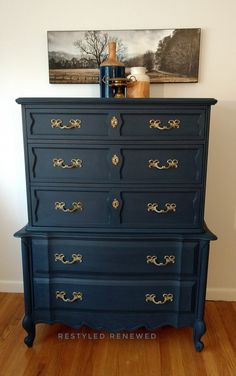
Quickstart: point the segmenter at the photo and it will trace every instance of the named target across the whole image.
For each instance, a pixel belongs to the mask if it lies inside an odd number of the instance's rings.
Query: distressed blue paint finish
[[[24,342],[31,347],[35,336],[35,325],[39,322],[49,323],[60,322],[78,328],[84,324],[109,331],[133,330],[141,326],[152,329],[167,325],[178,327],[189,326],[193,327],[194,341],[197,352],[203,349],[201,338],[205,331],[204,308],[207,275],[209,242],[217,238],[204,225],[204,210],[210,107],[217,102],[213,99],[130,99],[22,98],[16,101],[22,104],[29,224],[15,235],[21,238],[22,244],[25,302],[25,314],[23,325],[28,334]],[[56,297],[59,291],[65,291],[65,299],[73,299],[73,292],[80,292],[83,298],[70,303]],[[163,304],[157,304],[153,302],[164,302],[165,294],[171,294],[172,299]],[[63,159],[63,167],[53,165],[55,159]],[[81,160],[80,166],[70,167],[74,159]],[[154,301],[146,301],[146,294],[154,294]],[[72,210],[75,202],[80,203],[82,209]],[[63,210],[56,208],[56,203],[64,203]],[[168,167],[169,160],[177,160],[174,166]],[[169,204],[175,204],[174,210],[168,210]],[[150,160],[155,161],[154,167],[150,167]],[[178,126],[170,127],[176,119]],[[71,127],[76,119],[78,127]]]

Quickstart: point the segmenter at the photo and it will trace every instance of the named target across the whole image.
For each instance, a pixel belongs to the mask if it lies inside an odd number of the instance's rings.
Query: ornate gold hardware
[[[161,305],[166,303],[170,301],[171,303],[173,300],[173,294],[169,293],[165,293],[162,295],[164,300],[160,300],[156,301],[155,298],[156,300],[156,294],[146,294],[145,297],[146,302],[150,302],[149,301],[153,303],[158,305],[161,304]]]
[[[77,119],[73,119],[69,120],[69,124],[65,125],[63,125],[63,121],[60,119],[52,119],[51,122],[51,127],[54,128],[66,129],[81,128],[81,120]]]
[[[116,128],[118,125],[118,120],[116,116],[113,116],[111,119],[111,126],[112,128]]]
[[[149,122],[149,128],[153,128],[161,130],[165,130],[176,129],[180,127],[180,120],[177,119],[173,120],[169,120],[168,123],[170,125],[163,125],[161,124],[161,120],[157,120],[151,119]]]
[[[66,297],[66,292],[64,291],[56,291],[56,299],[61,299],[65,302],[68,303],[72,303],[77,300],[82,300],[83,298],[83,294],[80,292],[74,292],[72,293],[73,297],[73,298],[69,299],[71,298],[66,298],[65,295]]]
[[[119,158],[115,153],[112,157],[112,163],[115,167],[116,166],[119,164]]]
[[[152,168],[156,168],[160,170],[172,168],[177,168],[178,166],[178,160],[175,159],[171,160],[173,159],[168,159],[166,163],[168,164],[164,165],[160,165],[159,166],[160,162],[159,160],[149,160],[148,163],[149,161],[149,166],[147,167]]]
[[[53,166],[56,167],[60,167],[64,169],[79,168],[77,167],[82,168],[82,162],[84,162],[80,159],[71,159],[71,164],[65,164],[64,160],[59,158],[54,158],[53,161]]]
[[[72,204],[72,208],[70,208],[66,209],[65,206],[66,205],[65,202],[55,202],[55,210],[62,210],[63,212],[67,212],[71,213],[74,212],[78,210],[82,211],[83,210],[82,203],[80,202],[73,202]]]
[[[162,262],[158,263],[157,260],[157,256],[153,255],[154,256],[148,255],[146,259],[146,260],[147,263],[151,263],[157,266],[166,266],[170,263],[175,263],[175,256],[173,255],[168,255],[164,256],[165,263],[164,261],[164,263]]]
[[[58,253],[54,254],[54,255],[56,263],[57,261],[61,261],[64,264],[72,264],[77,262],[82,263],[82,255],[80,254],[72,254],[72,259],[71,261],[65,260],[65,255],[62,253],[59,254]]]
[[[116,199],[115,198],[112,202],[112,206],[115,210],[116,209],[119,207],[119,201]]]
[[[147,210],[148,212],[153,211],[159,214],[164,214],[171,211],[175,212],[176,210],[176,204],[174,203],[166,203],[165,205],[166,209],[162,209],[158,210],[157,207],[158,209],[158,203],[148,203],[147,206]]]

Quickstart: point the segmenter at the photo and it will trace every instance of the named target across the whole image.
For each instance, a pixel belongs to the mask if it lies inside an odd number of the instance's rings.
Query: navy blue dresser
[[[14,235],[21,238],[23,262],[25,309],[23,325],[28,334],[25,339],[25,344],[32,347],[37,323],[51,323],[59,322],[77,328],[84,324],[94,328],[110,331],[133,330],[139,327],[153,329],[166,325],[178,327],[192,326],[195,349],[200,352],[203,347],[201,336],[205,333],[204,310],[208,262],[209,241],[217,238],[204,225],[204,209],[210,111],[211,105],[216,103],[216,99],[137,99],[21,98],[16,101],[22,105],[28,208],[28,224]]]

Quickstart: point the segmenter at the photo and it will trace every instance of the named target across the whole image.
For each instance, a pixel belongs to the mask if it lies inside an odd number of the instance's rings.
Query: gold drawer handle
[[[65,161],[62,159],[58,158],[54,158],[53,161],[53,166],[56,167],[60,167],[64,169],[79,168],[77,167],[82,168],[82,162],[84,162],[80,159],[71,159],[71,163],[69,164],[65,164]]]
[[[162,305],[168,302],[172,302],[173,300],[173,296],[174,298],[173,294],[169,293],[165,293],[161,296],[163,296],[163,300],[160,300],[156,301],[156,294],[146,294],[146,302],[151,302],[158,305]]]
[[[83,298],[83,294],[80,292],[74,292],[72,293],[73,297],[73,298],[69,299],[71,298],[66,298],[65,295],[66,297],[66,292],[64,291],[56,291],[56,299],[60,299],[67,303],[72,303],[76,301],[77,300],[82,300]]]
[[[63,125],[63,121],[60,119],[52,119],[51,122],[51,127],[53,128],[68,129],[81,128],[81,120],[77,119],[73,119],[69,120],[69,124],[65,125]]]
[[[157,120],[151,119],[149,122],[149,128],[152,128],[161,130],[165,130],[178,129],[180,126],[180,120],[176,119],[174,120],[170,120],[168,121],[168,125],[163,125],[161,124],[161,120]]]
[[[115,198],[112,202],[112,206],[115,210],[116,209],[119,207],[119,201]]]
[[[160,170],[174,168],[178,168],[178,160],[174,159],[168,159],[165,165],[160,165],[160,161],[158,160],[149,160],[148,163],[149,163],[148,167],[151,168],[156,168]]]
[[[115,153],[112,157],[112,163],[115,167],[116,166],[119,164],[119,158]]]
[[[162,209],[158,210],[158,203],[148,203],[147,206],[147,210],[148,212],[152,211],[157,213],[159,214],[163,214],[173,211],[171,212],[175,212],[176,210],[176,204],[174,203],[166,203],[165,206],[166,209]]]
[[[55,255],[54,253],[55,261],[55,262],[60,261],[64,264],[73,264],[77,262],[82,263],[83,259],[82,261],[82,255],[80,254],[72,254],[72,259],[71,261],[65,260],[65,255],[62,253],[58,254],[57,252]]]
[[[118,125],[118,120],[116,116],[113,116],[111,119],[111,127],[115,129]]]
[[[164,261],[164,263],[162,262],[158,263],[157,260],[157,256],[153,255],[148,255],[146,259],[146,262],[149,263],[153,264],[159,267],[160,266],[166,266],[170,263],[175,263],[175,256],[173,255],[168,255],[164,256],[165,263]]]
[[[72,208],[67,208],[66,210],[65,205],[66,205],[65,202],[55,202],[55,210],[62,210],[63,212],[67,212],[71,213],[76,211],[78,210],[82,211],[83,210],[82,203],[80,202],[73,202],[72,204]]]

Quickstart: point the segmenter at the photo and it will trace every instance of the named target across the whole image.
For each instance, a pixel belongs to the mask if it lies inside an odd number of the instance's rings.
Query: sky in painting
[[[127,47],[127,53],[129,58],[137,55],[142,54],[149,50],[156,51],[159,41],[160,40],[169,35],[175,30],[173,29],[161,29],[153,30],[149,29],[150,30],[109,30],[103,31],[108,33],[110,37],[120,38]],[[74,42],[84,38],[85,31],[48,31],[48,50],[58,52],[64,52],[75,55],[79,55],[79,50],[74,46]]]

